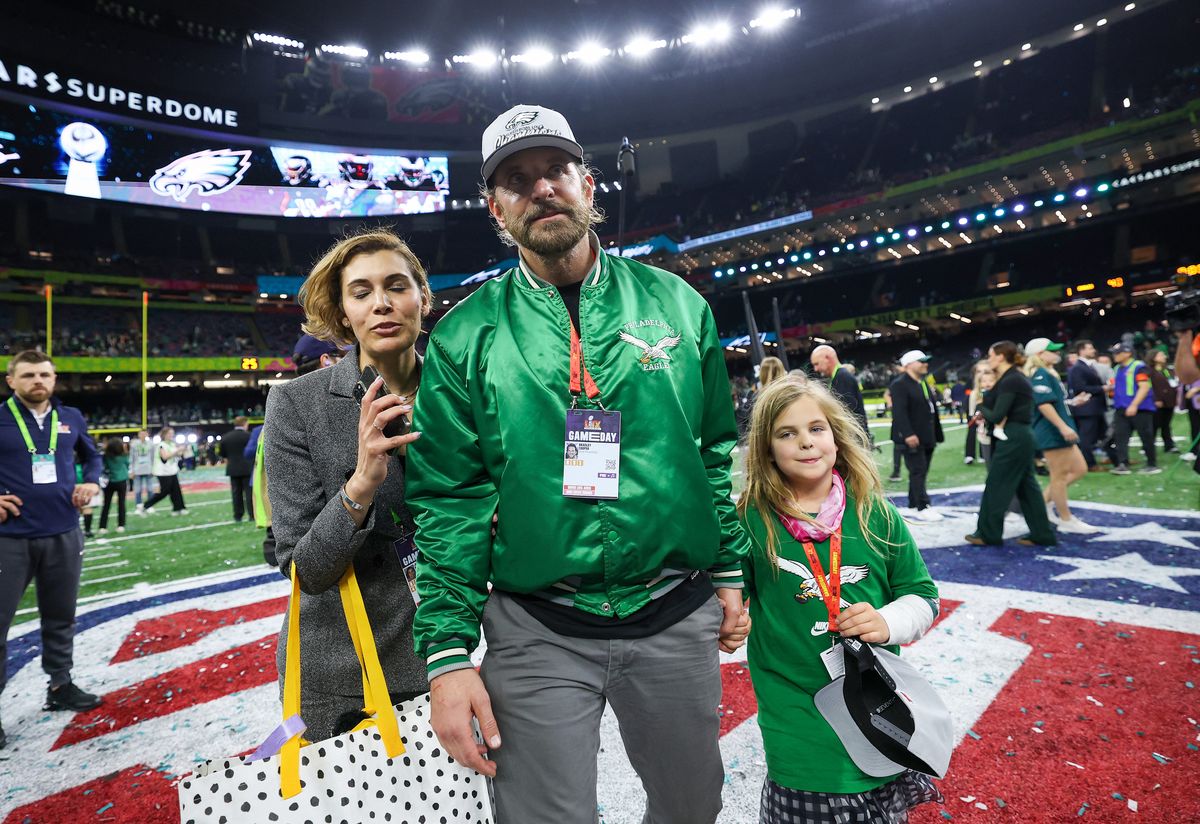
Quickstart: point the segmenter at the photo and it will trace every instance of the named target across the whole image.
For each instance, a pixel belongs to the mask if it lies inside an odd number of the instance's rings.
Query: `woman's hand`
[[[1063,439],[1069,443],[1074,443],[1078,442],[1079,438],[1077,431],[1065,424],[1058,429]]]
[[[837,620],[838,632],[844,637],[859,637],[864,643],[879,644],[886,644],[890,638],[890,630],[883,616],[873,606],[866,602],[859,602],[848,607],[842,611]]]
[[[419,431],[389,438],[382,431],[393,421],[412,411],[412,407],[404,397],[391,394],[376,398],[378,391],[384,380],[380,376],[370,387],[362,400],[358,428],[357,461],[356,469],[346,484],[346,494],[354,501],[366,507],[386,478],[389,453],[395,449],[413,442],[420,437]]]

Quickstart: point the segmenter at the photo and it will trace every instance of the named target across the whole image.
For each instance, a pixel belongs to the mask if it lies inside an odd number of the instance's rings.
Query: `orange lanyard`
[[[811,542],[803,541],[802,545],[828,613],[828,631],[834,633],[838,631],[837,618],[840,612],[840,599],[841,581],[840,577],[841,561],[841,535],[839,530],[830,535],[830,573],[827,579],[814,546]]]
[[[588,400],[594,400],[600,395],[600,391],[588,371],[584,363],[580,336],[572,322],[571,332],[570,391],[572,395],[572,408],[576,407],[580,394],[585,390]]]

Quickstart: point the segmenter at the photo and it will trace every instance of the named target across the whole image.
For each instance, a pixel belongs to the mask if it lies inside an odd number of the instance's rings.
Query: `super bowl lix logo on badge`
[[[148,185],[155,194],[182,202],[194,191],[202,196],[212,196],[223,192],[237,185],[250,167],[251,150],[220,149],[216,150],[204,150],[184,156],[157,170]]]

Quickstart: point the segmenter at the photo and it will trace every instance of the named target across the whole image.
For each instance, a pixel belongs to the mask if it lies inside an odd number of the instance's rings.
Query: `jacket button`
[[[608,602],[601,604],[601,610],[606,613],[611,612],[611,606]]]
[[[607,532],[607,541],[614,543],[620,538],[618,534],[615,530]]]

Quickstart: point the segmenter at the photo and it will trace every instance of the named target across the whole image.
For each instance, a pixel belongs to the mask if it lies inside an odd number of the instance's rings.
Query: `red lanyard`
[[[830,575],[827,579],[813,544],[806,541],[802,543],[810,568],[814,575],[822,598],[826,606],[829,620],[828,629],[831,633],[838,631],[837,618],[840,612],[840,599],[841,581],[840,577],[841,561],[841,537],[840,530],[831,534],[829,551],[830,565]]]
[[[573,397],[573,408],[580,394],[586,389],[586,395],[589,400],[594,400],[600,395],[600,391],[593,380],[584,363],[580,336],[572,323],[571,331],[570,391]]]

